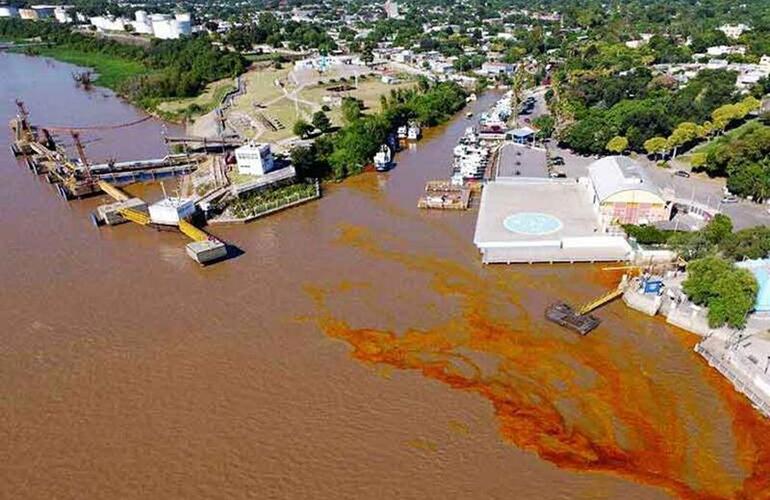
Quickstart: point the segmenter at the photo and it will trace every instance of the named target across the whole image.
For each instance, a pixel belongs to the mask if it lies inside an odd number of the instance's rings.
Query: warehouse
[[[599,214],[601,226],[605,229],[613,225],[626,224],[649,224],[669,219],[668,208],[660,190],[639,165],[629,158],[622,156],[610,156],[595,161],[588,167],[589,177],[593,190],[593,203]]]

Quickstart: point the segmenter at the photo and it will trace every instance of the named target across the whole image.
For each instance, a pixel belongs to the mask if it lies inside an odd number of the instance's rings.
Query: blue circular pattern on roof
[[[506,217],[503,223],[504,227],[508,230],[515,233],[530,235],[544,235],[553,233],[561,229],[563,225],[559,219],[551,215],[540,213],[521,212]]]

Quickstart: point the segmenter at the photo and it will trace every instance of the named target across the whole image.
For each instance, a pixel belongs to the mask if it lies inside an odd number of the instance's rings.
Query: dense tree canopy
[[[708,316],[709,324],[712,328],[722,326],[726,324],[735,328],[742,328],[746,322],[746,317],[753,307],[758,289],[757,281],[749,271],[737,268],[727,260],[714,256],[710,256],[690,262],[687,277],[683,284],[683,290],[694,303],[708,307]]]

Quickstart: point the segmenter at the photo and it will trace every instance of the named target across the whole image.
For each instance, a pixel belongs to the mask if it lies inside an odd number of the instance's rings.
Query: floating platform
[[[571,306],[563,302],[557,302],[547,307],[545,313],[546,319],[567,328],[574,330],[584,336],[599,326],[602,321],[590,314],[580,314]]]
[[[227,249],[224,243],[215,239],[207,239],[209,240],[198,241],[194,241],[186,245],[186,251],[188,256],[200,264],[204,265],[216,261],[223,259],[227,256]]]
[[[469,208],[472,192],[469,187],[453,185],[445,181],[428,181],[425,188],[425,193],[418,201],[418,208],[429,209],[460,210],[465,210]]]
[[[146,202],[138,198],[131,198],[126,200],[99,206],[91,219],[98,225],[103,224],[112,225],[116,225],[124,223],[129,221],[124,215],[125,209],[131,209],[148,214],[148,207]]]

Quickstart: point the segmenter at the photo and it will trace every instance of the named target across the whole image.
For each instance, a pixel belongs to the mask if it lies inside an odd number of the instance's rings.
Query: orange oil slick
[[[533,333],[529,316],[522,309],[515,318],[492,318],[490,303],[520,303],[519,293],[509,282],[487,279],[474,269],[445,260],[384,249],[361,227],[342,226],[339,242],[432,276],[432,285],[439,293],[460,298],[461,314],[445,324],[426,329],[407,329],[401,332],[372,328],[353,328],[333,315],[325,300],[332,294],[349,293],[355,286],[348,283],[332,288],[307,287],[321,314],[317,323],[328,336],[350,345],[353,358],[368,364],[417,371],[425,377],[443,382],[453,388],[478,394],[492,403],[502,438],[559,466],[580,471],[599,471],[618,475],[643,483],[658,486],[685,498],[767,497],[770,484],[770,448],[761,444],[770,434],[770,426],[729,385],[703,363],[703,371],[732,414],[740,463],[747,472],[744,480],[724,480],[717,463],[713,469],[702,468],[690,479],[683,469],[686,444],[691,437],[676,411],[679,393],[658,383],[639,370],[618,362],[624,354],[601,342],[576,342],[574,336]],[[494,366],[476,361],[478,356],[496,361]],[[692,339],[675,334],[687,345]],[[706,429],[707,419],[700,419],[698,425]],[[388,242],[380,233],[377,240]],[[693,354],[694,363],[702,362]]]

